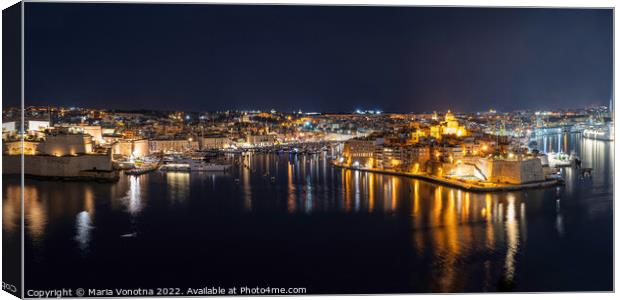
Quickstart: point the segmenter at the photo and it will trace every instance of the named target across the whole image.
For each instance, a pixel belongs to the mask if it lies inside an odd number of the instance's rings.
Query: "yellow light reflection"
[[[516,219],[515,196],[511,193],[507,195],[507,208],[505,225],[507,238],[507,251],[505,261],[505,279],[510,282],[513,280],[515,272],[515,257],[517,253],[519,244],[519,234],[518,223]]]
[[[369,204],[368,206],[369,212],[373,212],[375,204],[375,176],[373,173],[369,173],[368,176],[369,180],[368,187],[368,198]]]
[[[289,213],[293,213],[297,210],[296,203],[295,188],[293,180],[293,166],[291,162],[289,160],[287,167],[287,172],[288,194],[288,198],[287,203],[288,211]]]
[[[415,180],[413,185],[415,186],[413,187],[414,193],[413,212],[413,216],[417,218],[419,216],[420,208],[419,185],[419,181],[417,180]]]
[[[42,237],[44,233],[48,220],[47,210],[41,202],[39,198],[38,192],[36,188],[32,186],[24,186],[24,206],[25,212],[24,214],[25,218],[26,228],[29,232],[31,236],[34,241],[39,241]]]
[[[8,185],[3,191],[3,198],[2,217],[3,231],[9,234],[18,233],[19,226],[21,217],[21,185]]]
[[[344,187],[346,187],[344,190],[345,195],[344,202],[344,208],[346,212],[350,212],[352,199],[351,198],[351,192],[349,188],[351,186],[352,182],[351,178],[352,176],[352,171],[350,170],[346,170],[344,174],[344,177],[345,183]]]
[[[397,206],[398,196],[399,186],[400,182],[398,178],[393,178],[391,184],[391,197],[392,195],[391,202],[391,211],[394,212],[396,211]]]

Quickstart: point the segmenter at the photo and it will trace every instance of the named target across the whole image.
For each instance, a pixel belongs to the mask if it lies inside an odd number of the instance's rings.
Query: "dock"
[[[144,174],[157,170],[159,166],[157,165],[153,165],[155,166],[144,167],[127,170],[125,172],[126,175],[140,175]]]

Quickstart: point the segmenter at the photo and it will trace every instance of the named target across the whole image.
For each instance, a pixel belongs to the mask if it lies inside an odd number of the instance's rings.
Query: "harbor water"
[[[580,157],[584,168],[592,168],[592,175],[583,177],[577,169],[563,168],[566,185],[552,188],[493,193],[473,193],[412,179],[332,168],[326,155],[252,154],[226,173],[157,171],[137,176],[122,176],[118,183],[66,182],[25,179],[25,289],[80,288],[180,288],[183,293],[189,288],[218,287],[305,287],[308,293],[357,293],[543,291],[609,291],[613,289],[613,143],[582,138],[579,134],[560,134],[540,137],[537,142],[540,150],[574,152]],[[3,176],[3,238],[6,243],[19,236],[19,177]]]

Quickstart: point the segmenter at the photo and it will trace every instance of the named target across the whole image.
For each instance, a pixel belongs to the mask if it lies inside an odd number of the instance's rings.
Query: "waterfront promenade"
[[[369,168],[357,168],[348,166],[344,166],[332,161],[332,165],[338,168],[360,171],[370,172],[380,174],[398,176],[423,180],[434,183],[447,186],[461,189],[473,192],[493,192],[512,191],[528,189],[544,188],[556,186],[562,184],[562,181],[558,179],[552,179],[538,182],[534,182],[522,184],[515,184],[493,183],[488,182],[482,183],[468,182],[446,178],[441,178],[434,176],[424,174],[403,172],[384,170]]]

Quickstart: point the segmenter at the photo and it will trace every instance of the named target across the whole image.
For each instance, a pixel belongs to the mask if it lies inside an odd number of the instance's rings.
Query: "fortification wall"
[[[541,160],[537,158],[522,161],[521,168],[521,181],[524,183],[540,181],[544,180],[545,178],[542,165]]]
[[[496,182],[518,184],[541,181],[545,178],[542,167],[541,160],[537,158],[531,158],[533,159],[517,160],[489,159],[479,159],[476,164],[490,182]]]
[[[111,158],[107,155],[85,155],[58,157],[52,156],[28,155],[24,157],[24,173],[28,175],[54,177],[76,177],[80,176],[80,171],[91,170],[112,170]],[[20,155],[3,155],[2,170],[4,174],[19,174],[21,170],[20,167]]]

